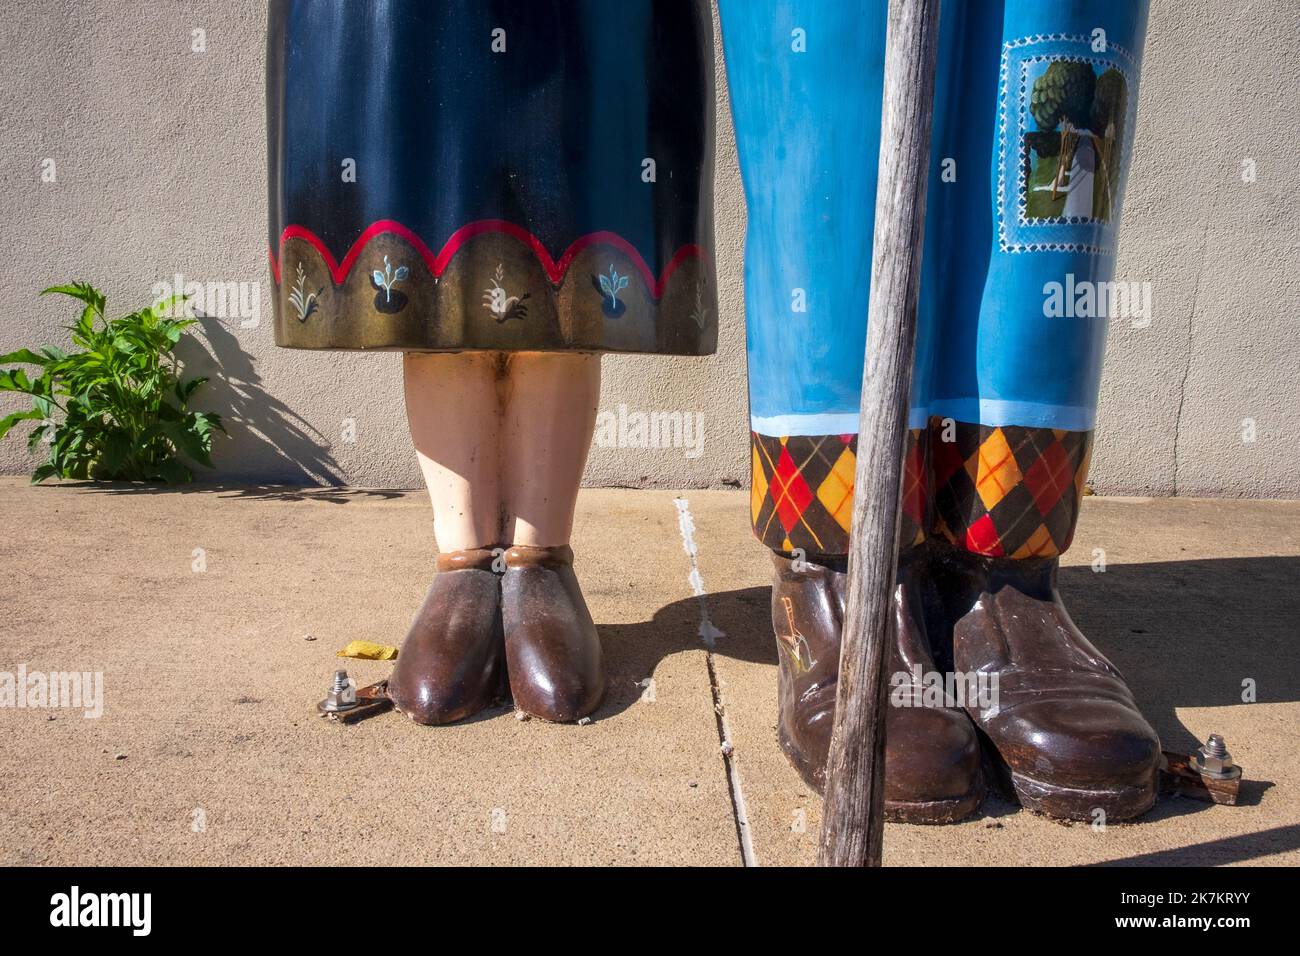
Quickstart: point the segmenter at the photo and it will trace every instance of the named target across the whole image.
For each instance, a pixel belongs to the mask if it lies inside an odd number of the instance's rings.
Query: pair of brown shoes
[[[468,717],[489,705],[502,691],[506,674],[516,707],[527,714],[555,722],[576,721],[597,709],[605,689],[599,640],[572,568],[572,551],[568,546],[550,547],[516,546],[504,549],[477,549],[439,554],[436,574],[402,647],[387,689],[396,709],[421,725],[446,724]]]
[[[1060,601],[1055,584],[1057,560],[996,560],[937,545],[912,550],[901,564],[895,599],[897,638],[889,650],[890,704],[886,711],[885,813],[893,821],[932,824],[954,822],[977,810],[984,794],[987,769],[1024,807],[1059,818],[1120,821],[1145,812],[1154,803],[1160,740],[1139,711],[1120,673],[1078,631]],[[780,744],[809,786],[821,791],[833,722],[846,582],[843,569],[774,555],[773,622],[781,652],[778,683]],[[939,681],[955,674],[967,679],[960,686]],[[960,701],[947,695],[958,688]]]

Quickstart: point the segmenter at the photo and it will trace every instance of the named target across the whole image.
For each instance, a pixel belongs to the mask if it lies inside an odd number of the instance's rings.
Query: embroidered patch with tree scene
[[[1131,55],[1114,44],[1099,51],[1090,37],[1054,36],[1024,38],[1004,46],[1000,111],[999,237],[1002,250],[1012,252],[1053,251],[1112,252],[1123,184],[1122,170],[1132,129],[1136,90],[1130,78]]]

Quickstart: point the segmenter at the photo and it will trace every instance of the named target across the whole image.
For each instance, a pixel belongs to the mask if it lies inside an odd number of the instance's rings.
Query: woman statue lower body
[[[275,341],[286,348],[402,351],[407,418],[432,505],[438,552],[433,580],[403,645],[388,688],[397,709],[421,724],[452,723],[483,708],[509,687],[517,709],[553,721],[575,721],[597,709],[604,687],[599,639],[573,570],[569,536],[599,400],[601,352],[708,355],[716,346],[717,316],[710,254],[713,115],[712,26],[707,4],[694,0],[577,1],[569,3],[272,0],[268,45],[270,242],[275,280]]]

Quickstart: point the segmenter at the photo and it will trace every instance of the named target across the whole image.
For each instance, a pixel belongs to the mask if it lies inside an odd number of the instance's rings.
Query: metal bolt
[[[325,699],[319,703],[318,708],[321,713],[335,713],[352,709],[357,706],[356,690],[354,684],[350,681],[346,670],[337,670],[335,674],[330,688]]]
[[[1236,767],[1221,735],[1211,734],[1204,745],[1191,757],[1191,766],[1202,775],[1217,779],[1232,779],[1241,775],[1240,768]]]

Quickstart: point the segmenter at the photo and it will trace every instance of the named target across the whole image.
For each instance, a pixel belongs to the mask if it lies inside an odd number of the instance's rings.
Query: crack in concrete
[[[717,673],[713,651],[706,650],[706,661],[720,746],[726,774],[741,857],[743,865],[747,867],[757,866],[745,798],[730,732],[726,717],[720,682]]]
[[[735,749],[726,715],[726,708],[713,650],[717,638],[726,636],[711,621],[708,609],[708,595],[698,565],[696,544],[694,538],[695,527],[688,500],[684,498],[674,498],[683,547],[690,563],[689,579],[700,610],[700,623],[698,633],[706,647],[706,665],[717,732],[742,864],[747,867],[757,866],[744,792],[735,754]]]

